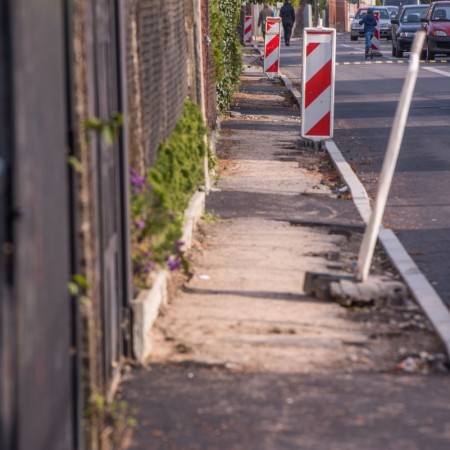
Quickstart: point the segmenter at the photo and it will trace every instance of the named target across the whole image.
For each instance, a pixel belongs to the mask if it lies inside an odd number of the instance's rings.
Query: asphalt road
[[[439,57],[436,63],[422,63],[384,219],[384,225],[394,230],[408,252],[433,285],[444,302],[450,306],[450,202],[448,194],[450,190],[450,137],[448,125],[450,121],[450,58]],[[337,38],[335,100],[335,128],[334,141],[346,158],[350,162],[372,198],[376,195],[377,183],[393,120],[407,68],[409,53],[399,59],[391,57],[391,42],[382,41],[382,57],[374,58],[371,64],[365,64],[363,39],[352,43],[348,34],[340,34]],[[301,41],[297,40],[288,48],[282,45],[281,56],[281,70],[295,83],[301,80]]]

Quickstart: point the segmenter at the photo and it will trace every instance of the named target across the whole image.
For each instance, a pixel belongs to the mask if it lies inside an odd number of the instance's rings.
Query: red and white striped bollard
[[[244,43],[246,44],[250,44],[252,40],[252,24],[253,20],[251,15],[247,15],[245,16],[244,27]]]
[[[379,21],[380,15],[378,11],[374,11],[374,16],[377,22],[377,26],[375,28],[374,36],[372,37],[371,42],[371,47],[372,51],[379,52],[381,51],[380,34],[380,23]]]
[[[334,106],[335,65],[336,43],[336,30],[328,28],[305,28],[303,34],[302,77],[301,132],[302,137],[316,141],[331,138],[333,134]]]
[[[264,73],[270,78],[272,78],[279,73],[280,47],[281,17],[267,17],[266,22],[266,28],[264,52]]]

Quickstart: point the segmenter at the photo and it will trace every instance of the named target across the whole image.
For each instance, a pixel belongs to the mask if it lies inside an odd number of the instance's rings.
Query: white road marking
[[[432,72],[445,76],[450,77],[450,73],[433,67],[423,67],[422,65],[422,69],[427,70],[431,72]]]

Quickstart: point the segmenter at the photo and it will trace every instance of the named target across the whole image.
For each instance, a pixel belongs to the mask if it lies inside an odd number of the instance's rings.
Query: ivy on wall
[[[204,137],[206,130],[201,112],[193,102],[186,100],[182,115],[169,139],[159,145],[156,165],[145,174],[140,174],[134,169],[130,170],[131,192],[132,238],[131,236],[133,272],[133,284],[136,291],[147,286],[147,278],[154,268],[166,265],[172,271],[185,266],[180,239],[181,235],[185,210],[193,193],[204,184],[204,166],[203,161],[207,151]]]
[[[242,63],[241,46],[237,30],[239,24],[241,8],[241,0],[211,0],[210,5],[211,41],[213,49],[217,71],[217,102],[219,111],[226,110],[229,106],[233,94],[236,90],[239,84]]]

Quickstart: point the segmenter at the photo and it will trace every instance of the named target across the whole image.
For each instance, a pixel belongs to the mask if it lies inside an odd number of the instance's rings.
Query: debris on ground
[[[422,352],[411,354],[403,358],[396,366],[397,370],[402,372],[414,374],[429,374],[434,372],[447,373],[450,371],[450,367],[448,359],[444,353],[431,354],[422,350]]]

